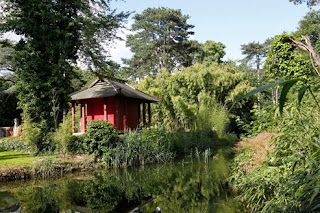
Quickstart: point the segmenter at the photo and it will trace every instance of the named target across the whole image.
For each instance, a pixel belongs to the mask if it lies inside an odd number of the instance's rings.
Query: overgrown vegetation
[[[97,160],[99,160],[107,166],[117,167],[126,166],[132,166],[163,162],[171,160],[174,158],[174,154],[171,148],[171,143],[166,132],[162,129],[152,127],[143,129],[139,132],[133,131],[127,131],[120,138],[117,131],[108,121],[96,120],[89,123],[87,131],[83,141],[84,153],[93,154]]]
[[[10,78],[1,75],[0,90],[0,125],[7,125],[22,111],[22,137],[0,140],[0,151],[24,151],[35,155],[52,153],[65,155],[74,154],[86,154],[92,156],[99,165],[103,164],[107,167],[124,167],[167,162],[179,156],[210,156],[211,151],[220,146],[233,145],[238,136],[255,136],[264,131],[273,136],[270,144],[263,139],[258,142],[240,142],[236,150],[231,181],[239,192],[239,199],[253,211],[272,212],[320,212],[319,176],[320,106],[319,101],[320,53],[320,10],[310,11],[300,22],[296,32],[284,32],[262,43],[252,42],[240,46],[246,57],[240,65],[232,61],[224,61],[225,47],[222,43],[209,40],[203,44],[190,40],[193,26],[187,23],[189,16],[170,8],[149,8],[134,17],[132,32],[126,41],[133,53],[132,58],[123,60],[128,67],[122,67],[114,62],[106,60],[101,43],[104,37],[106,43],[117,37],[116,30],[121,28],[129,13],[117,13],[110,8],[110,1],[78,0],[72,2],[54,1],[47,3],[36,0],[31,2],[7,0],[2,2],[6,12],[2,14],[3,21],[0,25],[0,33],[14,31],[23,37],[17,43],[1,40],[0,68],[11,71]],[[136,84],[137,88],[160,99],[160,103],[152,104],[153,117],[151,125],[138,130],[127,130],[122,136],[108,121],[93,121],[88,124],[86,135],[74,137],[71,132],[71,117],[68,113],[62,123],[62,118],[68,105],[68,95],[71,91],[79,90],[88,85],[95,75],[125,78]],[[55,171],[52,160],[46,159],[33,166],[34,174],[52,175]],[[82,59],[89,69],[84,71],[76,67],[76,62]],[[318,1],[289,0],[295,3],[305,2],[310,6],[318,5]],[[80,109],[75,116],[80,118]],[[288,92],[292,90],[297,98]],[[18,101],[20,109],[15,109]],[[252,91],[253,87],[262,86]]]
[[[181,72],[171,74],[164,69],[155,79],[149,78],[145,78],[142,82],[138,84],[139,88],[157,97],[161,98],[161,102],[153,107],[153,122],[159,126],[164,125],[165,129],[169,131],[183,130],[187,131],[202,130],[212,130],[216,132],[218,137],[223,137],[231,129],[230,125],[234,120],[234,115],[238,115],[244,119],[250,114],[251,101],[234,102],[251,89],[249,82],[245,80],[245,73],[237,70],[237,66],[232,63],[219,64],[214,63],[209,66],[202,64],[196,64],[187,68],[183,68]]]
[[[248,206],[253,212],[316,212],[320,211],[319,202],[319,156],[319,105],[318,101],[319,93],[318,81],[319,83],[318,36],[320,31],[318,15],[320,11],[312,11],[301,21],[297,32],[292,34],[284,33],[274,38],[270,47],[265,64],[266,84],[276,80],[277,82],[263,86],[251,92],[264,91],[274,86],[270,94],[271,99],[265,99],[264,103],[270,106],[263,106],[260,113],[256,112],[257,119],[250,124],[243,122],[245,128],[252,129],[248,132],[251,136],[263,131],[271,131],[275,133],[269,146],[265,140],[254,145],[258,147],[259,143],[272,147],[260,153],[260,160],[257,164],[255,150],[249,146],[237,150],[233,165],[233,173],[232,180],[239,193],[238,198]],[[287,92],[291,89],[295,94],[298,94],[297,98]]]
[[[115,166],[131,166],[148,164],[155,163],[161,163],[173,160],[176,155],[172,149],[172,141],[168,137],[168,133],[164,129],[160,128],[152,127],[147,128],[143,128],[140,132],[132,131],[125,132],[122,140],[115,148],[112,153],[104,156],[104,160],[110,165]]]
[[[315,212],[319,211],[320,194],[319,193],[319,183],[320,179],[319,172],[319,161],[320,157],[319,148],[319,115],[305,110],[299,112],[294,107],[288,110],[278,126],[278,134],[273,137],[272,141],[273,151],[266,153],[266,160],[248,169],[247,165],[252,161],[252,150],[244,149],[239,152],[235,159],[233,178],[235,185],[240,191],[239,198],[249,206],[253,211],[272,212]]]

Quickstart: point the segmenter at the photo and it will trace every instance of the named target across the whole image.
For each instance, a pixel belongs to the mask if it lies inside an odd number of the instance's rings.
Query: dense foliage
[[[54,139],[57,144],[59,144],[59,151],[63,153],[66,153],[72,151],[68,148],[72,147],[72,141],[73,137],[72,132],[72,120],[70,112],[66,117],[64,122],[62,122],[57,130],[54,134]]]
[[[21,121],[20,112],[21,114],[21,110],[17,110],[18,101],[17,97],[15,93],[1,92],[1,88],[0,91],[0,127],[13,126],[14,124],[14,119],[17,118]],[[0,84],[1,86],[1,82]]]
[[[3,0],[4,10],[0,27],[1,32],[13,31],[22,37],[16,45],[3,40],[0,55],[0,68],[13,71],[6,80],[2,75],[0,83],[0,125],[9,125],[16,113],[17,97],[22,111],[23,129],[22,143],[13,143],[14,139],[0,142],[0,150],[17,150],[26,149],[35,154],[44,152],[83,153],[93,155],[97,161],[113,167],[122,167],[167,162],[180,155],[198,156],[209,156],[212,150],[222,145],[232,145],[239,133],[252,137],[265,130],[274,135],[271,145],[258,163],[253,160],[256,155],[250,148],[237,149],[234,161],[232,180],[239,193],[239,199],[253,211],[272,212],[320,212],[319,175],[319,148],[320,106],[319,101],[320,53],[320,10],[310,11],[300,22],[296,32],[279,34],[263,43],[251,42],[240,47],[245,57],[240,65],[231,61],[222,61],[226,52],[224,44],[210,40],[203,43],[190,40],[194,26],[188,23],[189,16],[178,10],[166,8],[149,8],[134,16],[134,22],[126,43],[133,53],[132,58],[123,60],[126,66],[122,68],[116,63],[106,60],[102,46],[117,37],[115,33],[129,14],[117,13],[109,7],[109,1],[84,0],[69,1],[25,1]],[[138,82],[137,88],[160,99],[159,103],[152,104],[152,124],[136,131],[124,131],[123,136],[107,121],[91,121],[84,136],[72,136],[70,116],[59,126],[64,108],[68,107],[68,93],[84,88],[94,77],[90,71],[95,70],[98,76],[121,77],[133,82]],[[140,187],[132,181],[120,183],[114,176],[110,176],[120,187],[109,181],[109,185],[96,189],[102,175],[82,192],[95,197],[108,193],[101,199],[86,200],[90,209],[97,210],[104,203],[108,203],[104,210],[112,210],[117,198],[134,192],[124,189],[127,183],[132,184],[135,190]],[[202,177],[197,177],[199,181],[191,180],[187,183],[199,188],[203,198],[210,198],[212,194],[201,184],[208,184]],[[59,211],[55,200],[47,200],[47,206],[40,206],[39,209]],[[185,210],[179,200],[182,194],[188,194],[181,185],[178,194],[170,197]],[[319,1],[289,0],[295,3],[306,3],[310,6],[318,5]],[[76,69],[76,63],[79,59],[87,65],[87,70]],[[40,194],[53,193],[56,198],[57,191],[35,191]],[[257,93],[257,97],[244,98]],[[77,110],[76,118],[80,117],[80,110]],[[289,90],[294,91],[298,96],[290,94]],[[193,175],[182,173],[178,175]]]
[[[108,64],[101,44],[104,43],[108,44],[112,39],[116,37],[116,30],[121,27],[124,20],[129,14],[123,13],[117,13],[109,7],[109,1],[80,0],[72,1],[18,1],[4,0],[0,2],[3,10],[0,28],[1,33],[12,31],[21,36],[19,42],[14,45],[13,63],[13,69],[18,76],[18,80],[16,85],[19,92],[19,106],[28,115],[29,119],[36,123],[41,132],[41,136],[46,137],[47,133],[57,128],[62,116],[63,109],[67,108],[68,95],[71,91],[70,85],[70,81],[73,74],[73,68],[76,64],[76,60],[81,60],[91,69],[95,69],[106,70]],[[41,145],[41,141],[37,144]]]
[[[172,142],[169,137],[168,133],[164,129],[158,128],[150,127],[142,129],[140,132],[133,131],[125,132],[123,136],[122,140],[112,151],[103,156],[103,160],[109,165],[118,167],[121,166],[132,166],[148,164],[155,163],[162,163],[170,161],[174,159],[175,154],[172,148]]]
[[[299,51],[290,43],[286,42],[291,35],[287,34],[288,33],[283,33],[283,34],[275,37],[271,43],[271,47],[267,57],[265,67],[266,65],[266,74],[270,79],[275,80],[294,78],[298,78],[302,80],[310,80],[310,76],[311,76],[313,72],[312,67],[309,56],[303,52]]]
[[[234,169],[232,179],[239,192],[239,199],[245,203],[252,211],[273,212],[319,212],[319,206],[319,143],[319,105],[318,101],[319,93],[319,78],[317,57],[319,57],[318,47],[319,23],[318,18],[319,11],[310,11],[301,22],[297,32],[290,34],[284,33],[274,38],[270,47],[265,64],[267,81],[284,80],[263,86],[266,89],[274,85],[279,92],[275,94],[279,100],[279,113],[283,112],[281,116],[273,111],[264,111],[260,121],[264,124],[262,125],[257,122],[252,123],[252,129],[259,129],[255,132],[268,130],[276,133],[267,153],[260,153],[265,159],[259,163],[254,162],[257,154],[253,149],[243,147],[237,151],[233,166]],[[298,99],[287,93],[291,88],[298,93]],[[263,110],[278,107],[276,106],[264,107]],[[284,111],[283,106],[286,101],[288,107]],[[255,91],[262,90],[262,86]],[[263,140],[264,145],[268,144]],[[297,85],[298,89],[292,85]]]
[[[248,204],[249,207],[256,211],[271,212],[315,212],[319,211],[320,194],[318,193],[319,181],[319,161],[320,157],[319,152],[319,116],[313,113],[312,110],[299,112],[294,108],[287,112],[285,117],[279,122],[278,129],[279,133],[273,139],[273,151],[269,154],[266,162],[253,167],[250,171],[243,166],[250,163],[250,157],[253,153],[245,149],[238,154],[235,160],[236,163],[233,177],[235,185],[240,191],[240,199]]]
[[[174,159],[174,152],[172,152],[172,142],[169,140],[168,135],[163,129],[155,128],[151,127],[142,129],[140,132],[132,131],[125,132],[120,138],[118,132],[109,122],[100,120],[89,122],[87,131],[83,141],[83,151],[89,154],[93,154],[97,160],[101,160],[106,166],[118,167],[127,166],[144,165],[144,164],[164,162]],[[79,141],[71,141],[70,144],[82,142],[78,140]],[[80,147],[80,145],[72,145]]]
[[[86,153],[92,154],[97,158],[101,158],[105,155],[106,155],[110,154],[117,145],[118,144],[120,139],[118,135],[118,131],[114,128],[112,124],[107,121],[99,120],[94,120],[87,125],[87,128],[84,142],[85,144],[84,148]]]
[[[251,89],[248,82],[244,79],[245,75],[243,72],[238,72],[236,66],[232,64],[216,64],[214,63],[209,66],[202,64],[196,64],[187,68],[183,68],[181,72],[177,72],[172,74],[164,70],[154,79],[146,78],[138,85],[139,88],[161,99],[160,103],[154,106],[153,111],[153,120],[156,125],[164,125],[166,129],[172,131],[180,129],[189,130],[213,130],[217,133],[219,137],[223,137],[227,131],[230,120],[229,112],[238,113],[243,115],[247,113],[242,108],[241,113],[238,110],[250,102],[234,103],[236,99],[240,97]]]

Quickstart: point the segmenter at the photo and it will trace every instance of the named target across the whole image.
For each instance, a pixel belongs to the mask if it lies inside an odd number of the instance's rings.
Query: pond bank
[[[93,158],[87,155],[64,155],[56,157],[52,156],[39,157],[39,159],[32,162],[26,165],[4,165],[0,166],[0,182],[12,181],[17,180],[22,180],[34,178],[49,177],[53,177],[60,176],[67,173],[78,171],[84,171],[95,170],[103,167],[101,164],[95,162]]]
[[[230,147],[226,149],[220,149],[206,160],[203,156],[191,158],[188,156],[181,160],[169,163],[141,166],[142,167],[119,169],[103,169],[87,172],[76,173],[64,175],[62,178],[21,181],[15,181],[4,183],[0,190],[0,194],[15,198],[19,206],[20,212],[128,212],[135,209],[141,212],[154,212],[157,206],[164,212],[244,212],[240,204],[233,198],[232,189],[228,186]]]

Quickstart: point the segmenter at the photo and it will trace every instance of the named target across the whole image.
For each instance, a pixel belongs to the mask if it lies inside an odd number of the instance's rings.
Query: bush
[[[0,140],[0,151],[28,151],[29,147],[24,143],[17,137],[8,137],[10,138],[5,138]]]
[[[25,119],[22,125],[22,133],[21,140],[29,146],[32,153],[36,154],[40,152],[41,142],[41,130],[36,123],[31,122],[29,119]]]
[[[58,146],[55,140],[54,141],[54,136],[52,132],[46,128],[45,129],[46,123],[46,121],[41,121],[43,122],[37,123],[33,122],[29,117],[25,111],[23,114],[22,132],[21,139],[21,140],[29,146],[32,153],[36,155],[40,153],[54,152],[56,151]]]
[[[60,124],[59,128],[57,130],[54,135],[54,139],[59,146],[61,152],[63,153],[67,153],[68,151],[69,143],[71,143],[72,137],[72,119],[70,113],[68,113],[68,115],[66,117],[65,122]]]
[[[229,114],[225,108],[216,103],[214,104],[207,104],[211,101],[206,99],[208,98],[201,97],[198,98],[201,100],[199,108],[199,111],[196,117],[196,126],[195,130],[211,130],[215,131],[215,134],[220,138],[224,136],[227,131],[230,124]],[[201,96],[201,94],[198,95]]]
[[[118,132],[113,126],[112,124],[107,121],[99,120],[94,120],[87,125],[87,129],[86,134],[84,140],[84,151],[89,154],[93,154],[96,158],[102,158],[102,156],[107,154],[114,148],[115,148],[120,139],[119,140]]]
[[[67,145],[66,149],[68,153],[73,153],[71,154],[79,153],[77,154],[85,153],[84,142],[85,136],[81,135],[77,136],[71,136],[71,137]]]

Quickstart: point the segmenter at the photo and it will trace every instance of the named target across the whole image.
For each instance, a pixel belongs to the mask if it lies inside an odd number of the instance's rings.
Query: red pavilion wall
[[[114,126],[120,130],[128,129],[128,128],[132,129],[136,129],[138,126],[138,100],[130,98],[119,96],[109,97],[105,99],[103,98],[87,99],[87,123],[93,120],[104,120],[105,118],[104,111],[104,107],[105,101],[107,106],[107,117],[108,121],[114,125]]]
[[[104,120],[104,112],[103,108],[104,102],[104,98],[95,98],[93,99],[88,99],[87,102],[87,123],[88,123],[93,120]]]

